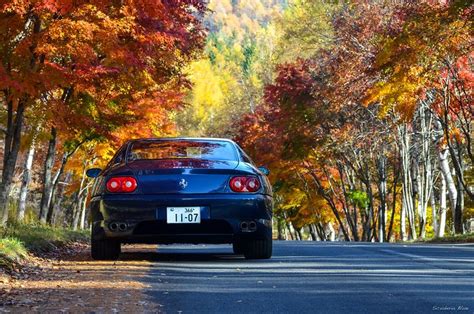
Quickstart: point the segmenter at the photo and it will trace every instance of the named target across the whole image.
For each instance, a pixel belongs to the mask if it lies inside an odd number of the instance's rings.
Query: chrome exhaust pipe
[[[248,229],[248,223],[244,221],[243,223],[242,221],[240,226],[242,231],[247,231]]]
[[[251,221],[250,223],[249,221],[248,227],[250,231],[255,231],[257,228],[256,222],[255,221]]]
[[[115,232],[116,231],[117,231],[119,227],[117,223],[115,222],[113,222],[109,224],[109,228],[110,230]]]
[[[128,230],[127,229],[127,224],[125,223],[121,223],[118,225],[118,229],[123,232],[124,231]]]

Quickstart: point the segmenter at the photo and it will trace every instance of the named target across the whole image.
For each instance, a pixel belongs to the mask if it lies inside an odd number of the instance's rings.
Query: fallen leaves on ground
[[[146,275],[149,269],[150,262],[140,258],[140,252],[153,251],[157,246],[125,246],[124,251],[127,259],[116,261],[94,261],[90,258],[88,245],[83,244],[75,244],[66,248],[49,253],[40,257],[31,257],[27,264],[23,265],[10,274],[0,272],[0,312],[94,312],[98,313],[131,312],[138,313],[159,311],[144,293],[148,286],[139,280]]]

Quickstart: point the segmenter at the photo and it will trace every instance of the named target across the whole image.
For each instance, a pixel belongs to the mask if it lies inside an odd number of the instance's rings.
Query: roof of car
[[[170,140],[175,141],[179,140],[202,141],[221,141],[234,142],[233,140],[225,138],[219,138],[199,137],[162,137],[158,138],[145,138],[133,139],[128,142],[147,141],[155,141]]]

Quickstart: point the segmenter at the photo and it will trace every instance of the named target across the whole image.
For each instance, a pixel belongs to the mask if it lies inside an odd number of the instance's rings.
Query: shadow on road
[[[153,246],[142,247],[132,246],[125,246],[123,249],[119,259],[121,261],[125,261],[144,260],[152,262],[168,262],[172,261],[181,262],[219,262],[225,260],[231,260],[235,262],[246,260],[242,255],[237,255],[233,254],[231,246],[219,246],[219,248],[198,246],[173,246],[171,249],[166,246],[161,247]]]

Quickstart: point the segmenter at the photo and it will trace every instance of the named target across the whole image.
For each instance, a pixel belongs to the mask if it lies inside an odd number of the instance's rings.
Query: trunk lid
[[[165,160],[139,160],[130,162],[126,165],[132,170],[136,177],[138,182],[138,192],[145,194],[190,194],[213,193],[224,193],[229,191],[228,184],[230,177],[240,172],[235,169],[239,166],[239,161],[218,161],[194,159],[167,159]]]

